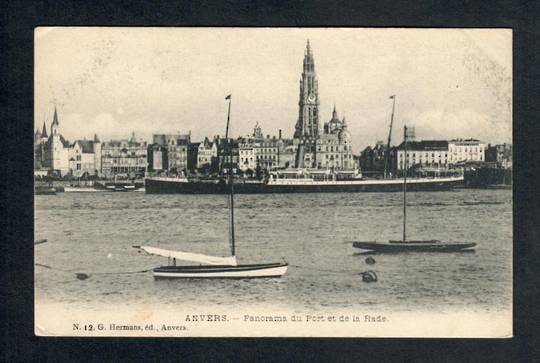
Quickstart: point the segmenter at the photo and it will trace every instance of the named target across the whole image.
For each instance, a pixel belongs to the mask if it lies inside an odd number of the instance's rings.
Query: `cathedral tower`
[[[311,167],[316,164],[316,143],[319,133],[319,106],[318,83],[315,68],[313,54],[308,40],[304,56],[302,77],[300,81],[299,108],[299,114],[295,129],[294,137],[298,144],[298,149],[296,159],[296,167],[302,167],[306,166]]]
[[[319,120],[318,112],[320,101],[319,103],[318,90],[318,83],[315,71],[314,60],[309,41],[308,40],[304,58],[302,77],[300,81],[299,110],[299,115],[295,130],[295,138],[307,137],[309,138],[318,136]]]

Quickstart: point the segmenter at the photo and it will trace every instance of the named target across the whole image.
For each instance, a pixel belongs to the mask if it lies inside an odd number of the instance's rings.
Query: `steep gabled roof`
[[[78,140],[74,143],[77,144],[80,146],[83,153],[94,153],[94,145],[93,141],[85,140]]]
[[[70,143],[61,135],[60,136],[60,140],[63,146],[66,148],[70,147]]]

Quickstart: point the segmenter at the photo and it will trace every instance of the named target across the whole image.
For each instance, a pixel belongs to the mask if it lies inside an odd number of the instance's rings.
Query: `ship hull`
[[[468,250],[476,246],[476,243],[443,243],[439,241],[413,241],[409,242],[352,242],[353,247],[367,250],[375,252],[393,253],[402,252],[454,252]]]
[[[156,279],[184,278],[193,279],[229,278],[232,279],[259,278],[278,278],[285,274],[288,266],[286,263],[271,263],[269,264],[257,264],[249,265],[227,266],[166,266],[155,268],[152,273]]]
[[[334,182],[315,182],[297,183],[293,181],[281,183],[271,183],[235,182],[234,189],[235,194],[291,193],[319,193],[360,192],[397,192],[402,191],[403,183],[402,179],[393,179],[389,180],[365,180]],[[154,178],[146,178],[145,183],[145,190],[147,194],[228,194],[230,189],[226,183],[211,181],[206,182],[198,181],[173,180],[169,178],[165,180]],[[463,184],[463,177],[448,178],[432,179],[425,178],[411,179],[407,180],[407,191],[441,191],[450,190]]]

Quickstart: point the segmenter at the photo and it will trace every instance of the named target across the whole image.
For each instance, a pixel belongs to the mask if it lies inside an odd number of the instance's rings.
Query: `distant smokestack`
[[[282,131],[283,130],[279,129],[279,138],[281,141],[282,137]]]

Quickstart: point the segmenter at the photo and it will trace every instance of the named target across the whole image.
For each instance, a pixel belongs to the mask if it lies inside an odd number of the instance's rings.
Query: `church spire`
[[[314,67],[314,60],[313,55],[310,44],[309,40],[308,38],[307,42],[304,60],[304,73],[311,73],[315,72]]]
[[[332,114],[332,118],[333,120],[337,120],[338,119],[337,115],[336,106],[334,102],[334,106]]]
[[[59,124],[57,110],[55,105],[53,120],[53,121],[51,125],[51,135],[54,135],[59,134]]]
[[[47,134],[45,121],[44,120],[41,134],[42,139],[43,138],[47,138],[48,136]]]
[[[52,125],[56,125],[57,126],[59,125],[57,112],[56,105],[54,111],[53,121]]]

